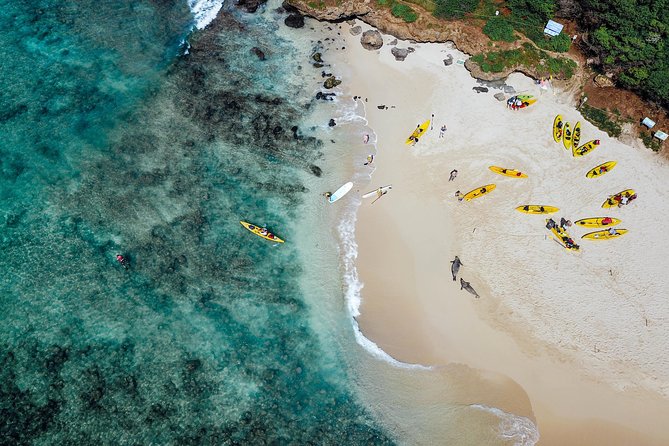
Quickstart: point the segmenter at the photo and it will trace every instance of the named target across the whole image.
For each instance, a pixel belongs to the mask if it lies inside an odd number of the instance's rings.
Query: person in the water
[[[116,257],[117,261],[127,270],[129,267],[129,262],[127,258],[120,254],[117,254]]]

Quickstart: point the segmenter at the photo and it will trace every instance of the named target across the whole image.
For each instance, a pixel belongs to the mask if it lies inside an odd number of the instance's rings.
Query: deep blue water
[[[226,6],[209,28],[189,37],[192,47],[186,56],[180,44],[193,23],[185,1],[85,1],[70,2],[14,0],[0,3],[0,54],[3,89],[0,93],[0,250],[0,431],[2,444],[370,444],[391,441],[357,401],[347,384],[347,369],[323,363],[323,348],[309,323],[308,312],[298,281],[306,265],[291,242],[277,247],[243,230],[239,219],[265,224],[290,242],[290,229],[300,219],[299,208],[307,191],[303,179],[318,174],[323,144],[298,125],[312,105],[300,85],[299,63],[295,63],[290,43],[275,37],[275,24]],[[114,260],[117,253],[126,254],[132,265],[127,272]],[[250,49],[260,47],[268,57],[263,62]]]

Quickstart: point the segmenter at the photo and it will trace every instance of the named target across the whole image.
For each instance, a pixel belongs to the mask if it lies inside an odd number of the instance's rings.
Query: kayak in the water
[[[250,223],[243,221],[239,222],[248,230],[256,235],[265,239],[279,243],[284,243],[284,240],[283,240],[267,230],[267,229],[263,227],[259,227]]]

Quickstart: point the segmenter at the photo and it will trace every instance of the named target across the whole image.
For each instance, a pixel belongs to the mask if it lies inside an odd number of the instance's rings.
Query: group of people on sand
[[[530,104],[528,103],[523,103],[523,101],[516,96],[512,97],[507,100],[507,108],[509,108],[512,110],[517,110],[526,106]]]
[[[617,205],[619,208],[630,203],[632,201],[637,198],[637,193],[631,194],[628,191],[623,194],[620,193],[615,195],[608,200],[613,200],[611,204],[617,203]]]
[[[578,249],[579,247],[574,241],[566,232],[566,227],[570,227],[572,224],[572,222],[562,217],[559,225],[551,218],[548,219],[546,226],[547,229],[551,230],[555,228],[557,233],[561,239],[565,247],[569,249]]]

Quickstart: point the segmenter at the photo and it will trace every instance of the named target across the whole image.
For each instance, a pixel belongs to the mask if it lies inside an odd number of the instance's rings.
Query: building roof
[[[559,35],[562,31],[564,25],[563,25],[552,20],[549,20],[546,25],[545,30],[544,28],[544,33],[549,35],[551,36],[555,36]]]

